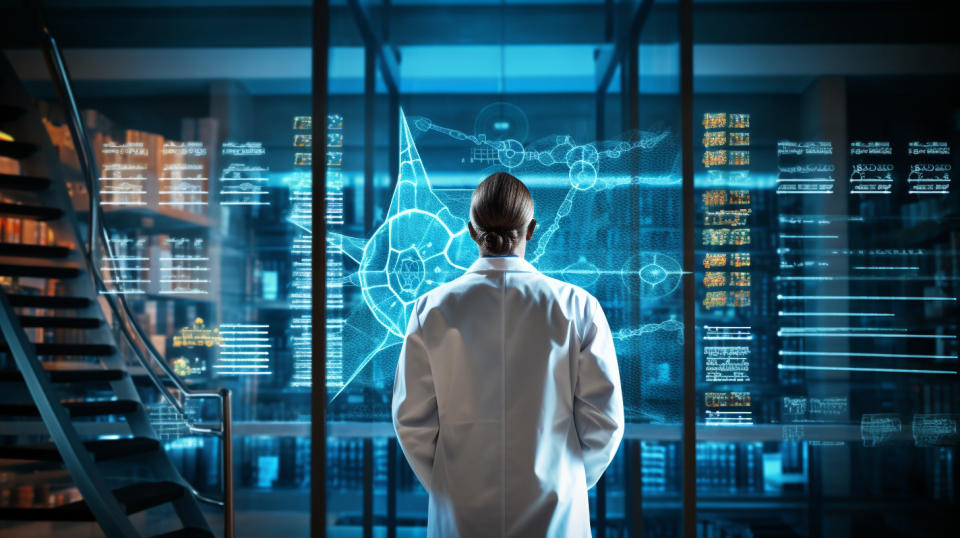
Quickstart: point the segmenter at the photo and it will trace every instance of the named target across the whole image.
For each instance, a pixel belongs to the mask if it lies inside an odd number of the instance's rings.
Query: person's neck
[[[508,252],[501,254],[496,254],[480,249],[479,253],[481,257],[513,257],[524,258],[525,254],[525,248],[519,247]]]

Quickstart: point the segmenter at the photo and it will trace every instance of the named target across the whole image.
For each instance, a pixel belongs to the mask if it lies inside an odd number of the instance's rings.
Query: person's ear
[[[479,241],[477,233],[472,223],[472,221],[468,221],[468,230],[471,237],[473,241],[479,245]]]
[[[533,235],[536,225],[536,219],[531,219],[531,221],[528,226],[526,236],[526,241],[530,241],[532,239]]]

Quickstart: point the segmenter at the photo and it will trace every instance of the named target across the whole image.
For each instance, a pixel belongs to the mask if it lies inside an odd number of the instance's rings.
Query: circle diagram
[[[518,140],[512,139],[497,143],[498,157],[501,163],[508,168],[512,168],[518,166],[523,163],[525,156],[524,146]]]
[[[491,141],[512,139],[523,142],[527,139],[529,128],[529,123],[525,113],[516,105],[505,102],[494,102],[481,109],[475,120],[474,131],[477,135],[481,135]]]
[[[408,209],[390,218],[378,229],[367,243],[360,263],[359,274],[360,286],[364,300],[377,320],[390,332],[397,336],[403,336],[415,302],[418,297],[442,283],[451,280],[462,273],[462,269],[453,264],[448,256],[448,249],[456,234],[451,231],[437,215],[417,209]]]
[[[589,288],[595,284],[599,278],[600,272],[598,268],[592,263],[585,259],[582,255],[577,261],[562,269],[561,273],[565,281],[583,288]]]
[[[570,167],[569,176],[570,182],[572,187],[578,190],[584,191],[592,188],[596,184],[598,175],[596,168],[587,161],[582,160],[576,162]]]
[[[665,296],[678,288],[681,279],[682,269],[675,259],[667,255],[656,252],[643,252],[628,259],[622,269],[621,274],[624,284],[631,293],[637,294],[644,298],[653,298]]]
[[[591,144],[576,146],[566,152],[564,159],[568,166],[572,167],[576,163],[582,161],[595,165],[599,163],[599,154],[595,146]]]

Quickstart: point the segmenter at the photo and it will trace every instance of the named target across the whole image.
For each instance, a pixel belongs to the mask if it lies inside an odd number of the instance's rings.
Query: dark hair
[[[498,255],[510,252],[526,229],[533,217],[534,209],[532,196],[526,186],[517,178],[507,172],[497,172],[486,178],[474,191],[471,199],[470,218],[476,231],[478,243],[489,253]]]

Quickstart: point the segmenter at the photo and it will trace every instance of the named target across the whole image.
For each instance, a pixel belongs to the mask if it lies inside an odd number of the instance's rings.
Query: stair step
[[[24,109],[20,107],[6,104],[2,104],[0,107],[0,121],[12,121],[20,117],[24,113]]]
[[[20,218],[24,218],[36,220],[53,220],[61,218],[64,212],[59,208],[24,204],[6,203],[0,203],[0,217]]]
[[[61,246],[39,245],[14,243],[0,243],[0,256],[46,258],[63,258],[68,256],[72,250],[69,247]]]
[[[211,532],[207,530],[195,528],[185,528],[174,531],[158,535],[151,536],[150,538],[214,538],[215,535]]]
[[[0,190],[38,191],[42,191],[48,188],[51,182],[48,178],[44,178],[33,176],[26,176],[11,174],[0,174]]]
[[[132,400],[113,400],[109,401],[74,401],[62,402],[72,418],[127,414],[137,411],[140,407],[140,403]],[[0,416],[15,417],[40,417],[40,412],[36,405],[30,401],[21,403],[0,403]]]
[[[95,461],[104,461],[142,454],[159,449],[161,443],[154,439],[139,437],[89,441],[84,443],[85,448],[89,451]],[[58,462],[63,460],[53,441],[39,444],[27,445],[8,445],[0,446],[0,459]]]
[[[55,309],[80,309],[88,307],[91,303],[90,299],[86,297],[72,296],[52,296],[38,295],[10,294],[7,297],[13,307],[25,307]]]
[[[55,279],[74,278],[81,274],[80,268],[68,266],[40,265],[0,264],[0,275],[4,276],[19,277],[53,278]]]
[[[8,157],[16,159],[20,159],[30,156],[38,150],[38,146],[30,143],[22,142],[0,140],[0,156]]]
[[[19,316],[21,327],[63,328],[90,329],[99,327],[102,323],[99,318],[81,317],[53,316]]]
[[[117,381],[122,379],[127,373],[122,370],[92,369],[48,369],[50,376],[50,381],[54,383],[84,383]],[[23,382],[23,377],[19,370],[2,370],[0,373],[0,383]]]
[[[104,344],[72,344],[50,343],[34,343],[35,351],[37,355],[46,356],[108,356],[114,354],[116,350],[115,346]],[[0,342],[0,352],[9,352],[9,346],[4,342]]]
[[[117,499],[125,508],[127,514],[131,514],[174,501],[182,497],[185,493],[184,486],[171,482],[145,482],[122,487],[113,491]],[[0,520],[66,521],[93,521],[94,517],[84,501],[80,501],[54,508],[0,508]]]

